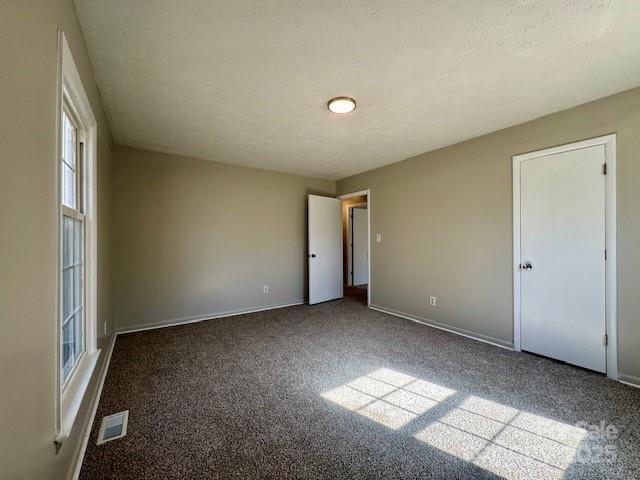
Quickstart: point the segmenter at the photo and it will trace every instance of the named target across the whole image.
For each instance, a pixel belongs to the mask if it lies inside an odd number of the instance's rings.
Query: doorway
[[[517,156],[513,158],[514,191],[514,348],[553,358],[617,378],[617,340],[615,270],[616,260],[615,237],[615,136],[612,135]]]
[[[308,194],[308,267],[309,305],[342,298],[346,287],[348,297],[355,293],[369,306],[371,302],[370,248],[371,244],[370,228],[371,206],[369,189],[340,196],[338,198]],[[359,209],[354,215],[356,223],[354,231],[350,217],[354,207]],[[356,249],[352,250],[351,241],[352,234],[356,241]],[[354,278],[357,285],[353,286]],[[354,272],[352,265],[356,267]]]
[[[370,218],[369,191],[360,191],[337,197],[342,201],[343,249],[343,278],[345,293],[355,299],[361,299],[363,303],[370,304]]]
[[[348,235],[347,241],[350,242],[350,247],[347,252],[348,253],[347,276],[347,285],[367,288],[368,282],[368,222],[367,205],[362,206],[354,206],[350,208]]]

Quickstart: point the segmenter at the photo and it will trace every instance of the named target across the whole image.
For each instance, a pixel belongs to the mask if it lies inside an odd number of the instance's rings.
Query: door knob
[[[524,264],[520,264],[520,269],[525,270],[529,270],[533,268],[532,264],[529,262],[528,262]]]

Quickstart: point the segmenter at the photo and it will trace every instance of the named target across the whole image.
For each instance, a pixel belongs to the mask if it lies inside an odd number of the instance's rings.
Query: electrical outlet
[[[268,294],[269,293],[269,289],[268,285],[264,285],[263,288],[263,292],[264,294]]]
[[[437,306],[437,297],[433,296],[430,296],[429,299],[429,305],[432,306]]]
[[[382,234],[378,233],[377,235],[376,233],[376,241],[377,243],[381,243],[382,241]]]

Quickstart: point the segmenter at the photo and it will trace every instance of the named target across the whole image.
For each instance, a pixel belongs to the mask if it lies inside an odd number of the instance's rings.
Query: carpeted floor
[[[640,478],[640,390],[607,380],[603,376],[536,356],[512,352],[367,309],[365,303],[366,290],[352,289],[344,300],[313,306],[301,306],[119,336],[117,341],[83,465],[81,479],[346,479],[471,479],[494,478],[521,479],[621,479]],[[102,416],[129,409],[128,436],[96,447],[95,443]]]

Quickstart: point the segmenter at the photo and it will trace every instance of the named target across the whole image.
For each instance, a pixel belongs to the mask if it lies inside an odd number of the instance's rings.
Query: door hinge
[[[607,249],[605,249],[604,252],[604,259],[607,260]]]
[[[605,164],[607,163],[603,164],[603,168],[602,169],[603,175],[606,175],[607,173],[607,164]]]
[[[608,344],[608,335],[606,334],[604,334],[603,339],[603,346],[607,346]]]

